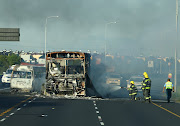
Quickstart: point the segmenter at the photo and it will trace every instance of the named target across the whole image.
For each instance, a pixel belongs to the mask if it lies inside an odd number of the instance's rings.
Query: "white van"
[[[45,74],[46,70],[45,67],[41,66],[29,65],[20,65],[20,66],[13,70],[12,78],[11,79],[10,86],[11,90],[13,90],[25,92],[35,91],[36,92],[41,92],[42,83],[43,85],[45,82],[45,78],[46,72]]]

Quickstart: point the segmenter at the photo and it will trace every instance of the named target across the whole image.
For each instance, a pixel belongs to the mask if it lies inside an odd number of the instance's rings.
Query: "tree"
[[[7,56],[3,55],[0,55],[0,74],[2,74],[5,70],[6,72],[7,67],[8,69],[9,64],[7,60]]]
[[[18,55],[12,54],[8,56],[7,55],[7,60],[9,65],[12,66],[10,65],[20,64],[21,63],[21,59]]]
[[[20,64],[21,62],[21,58],[19,56],[14,54],[11,54],[7,56],[5,55],[0,55],[0,74],[1,74],[6,71],[9,67],[9,66],[17,64]]]

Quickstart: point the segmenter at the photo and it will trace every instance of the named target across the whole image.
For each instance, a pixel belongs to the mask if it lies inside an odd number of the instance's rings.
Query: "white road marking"
[[[36,100],[36,98],[32,99],[35,100]]]
[[[41,116],[43,117],[47,117],[49,115],[42,114]]]
[[[101,125],[104,125],[104,122],[100,122]]]
[[[167,103],[167,100],[151,100],[154,102],[158,102]],[[175,101],[170,101],[173,102]]]
[[[93,101],[95,108],[96,112],[98,115],[98,119],[99,121],[101,126],[104,126],[104,121],[103,123],[102,118],[99,113],[101,112],[98,111],[98,107],[96,107],[96,103],[97,102]]]
[[[101,116],[98,116],[98,118],[101,122],[102,120]]]
[[[9,89],[11,88],[2,88],[4,89],[0,89],[0,91]]]
[[[14,115],[14,113],[11,113],[10,116]]]
[[[21,108],[16,109],[19,111]]]
[[[6,120],[6,118],[4,118],[0,120],[1,122]]]
[[[28,105],[26,104],[22,105],[24,106]]]
[[[28,97],[32,95],[23,95]]]
[[[30,104],[32,101],[29,101]]]

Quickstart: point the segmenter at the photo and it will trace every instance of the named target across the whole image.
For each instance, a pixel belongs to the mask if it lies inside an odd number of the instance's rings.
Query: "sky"
[[[59,16],[59,18],[49,18],[47,24],[47,50],[54,51],[66,50],[71,51],[76,51],[80,50],[85,51],[89,50],[93,51],[104,52],[106,44],[108,54],[109,53],[118,53],[121,55],[138,55],[142,54],[146,56],[152,55],[157,56],[161,56],[174,57],[174,49],[180,50],[180,43],[177,39],[176,26],[176,0],[0,0],[0,28],[20,28],[20,42],[0,42],[0,50],[8,49],[17,50],[33,51],[37,52],[45,49],[45,22],[47,17],[52,16]],[[118,23],[108,23],[116,21]],[[180,56],[180,51],[178,51],[178,56]],[[105,35],[105,30],[106,32],[106,38]]]

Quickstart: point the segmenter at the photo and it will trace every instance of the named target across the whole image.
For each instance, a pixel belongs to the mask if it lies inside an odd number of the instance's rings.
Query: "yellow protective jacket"
[[[166,82],[165,85],[166,89],[172,89],[173,87],[173,86],[172,82]]]
[[[138,91],[135,85],[131,85],[129,89],[128,87],[129,93],[129,95],[136,95]]]
[[[149,89],[150,91],[151,87],[151,80],[149,78],[145,78],[142,83],[142,90],[144,90]]]

